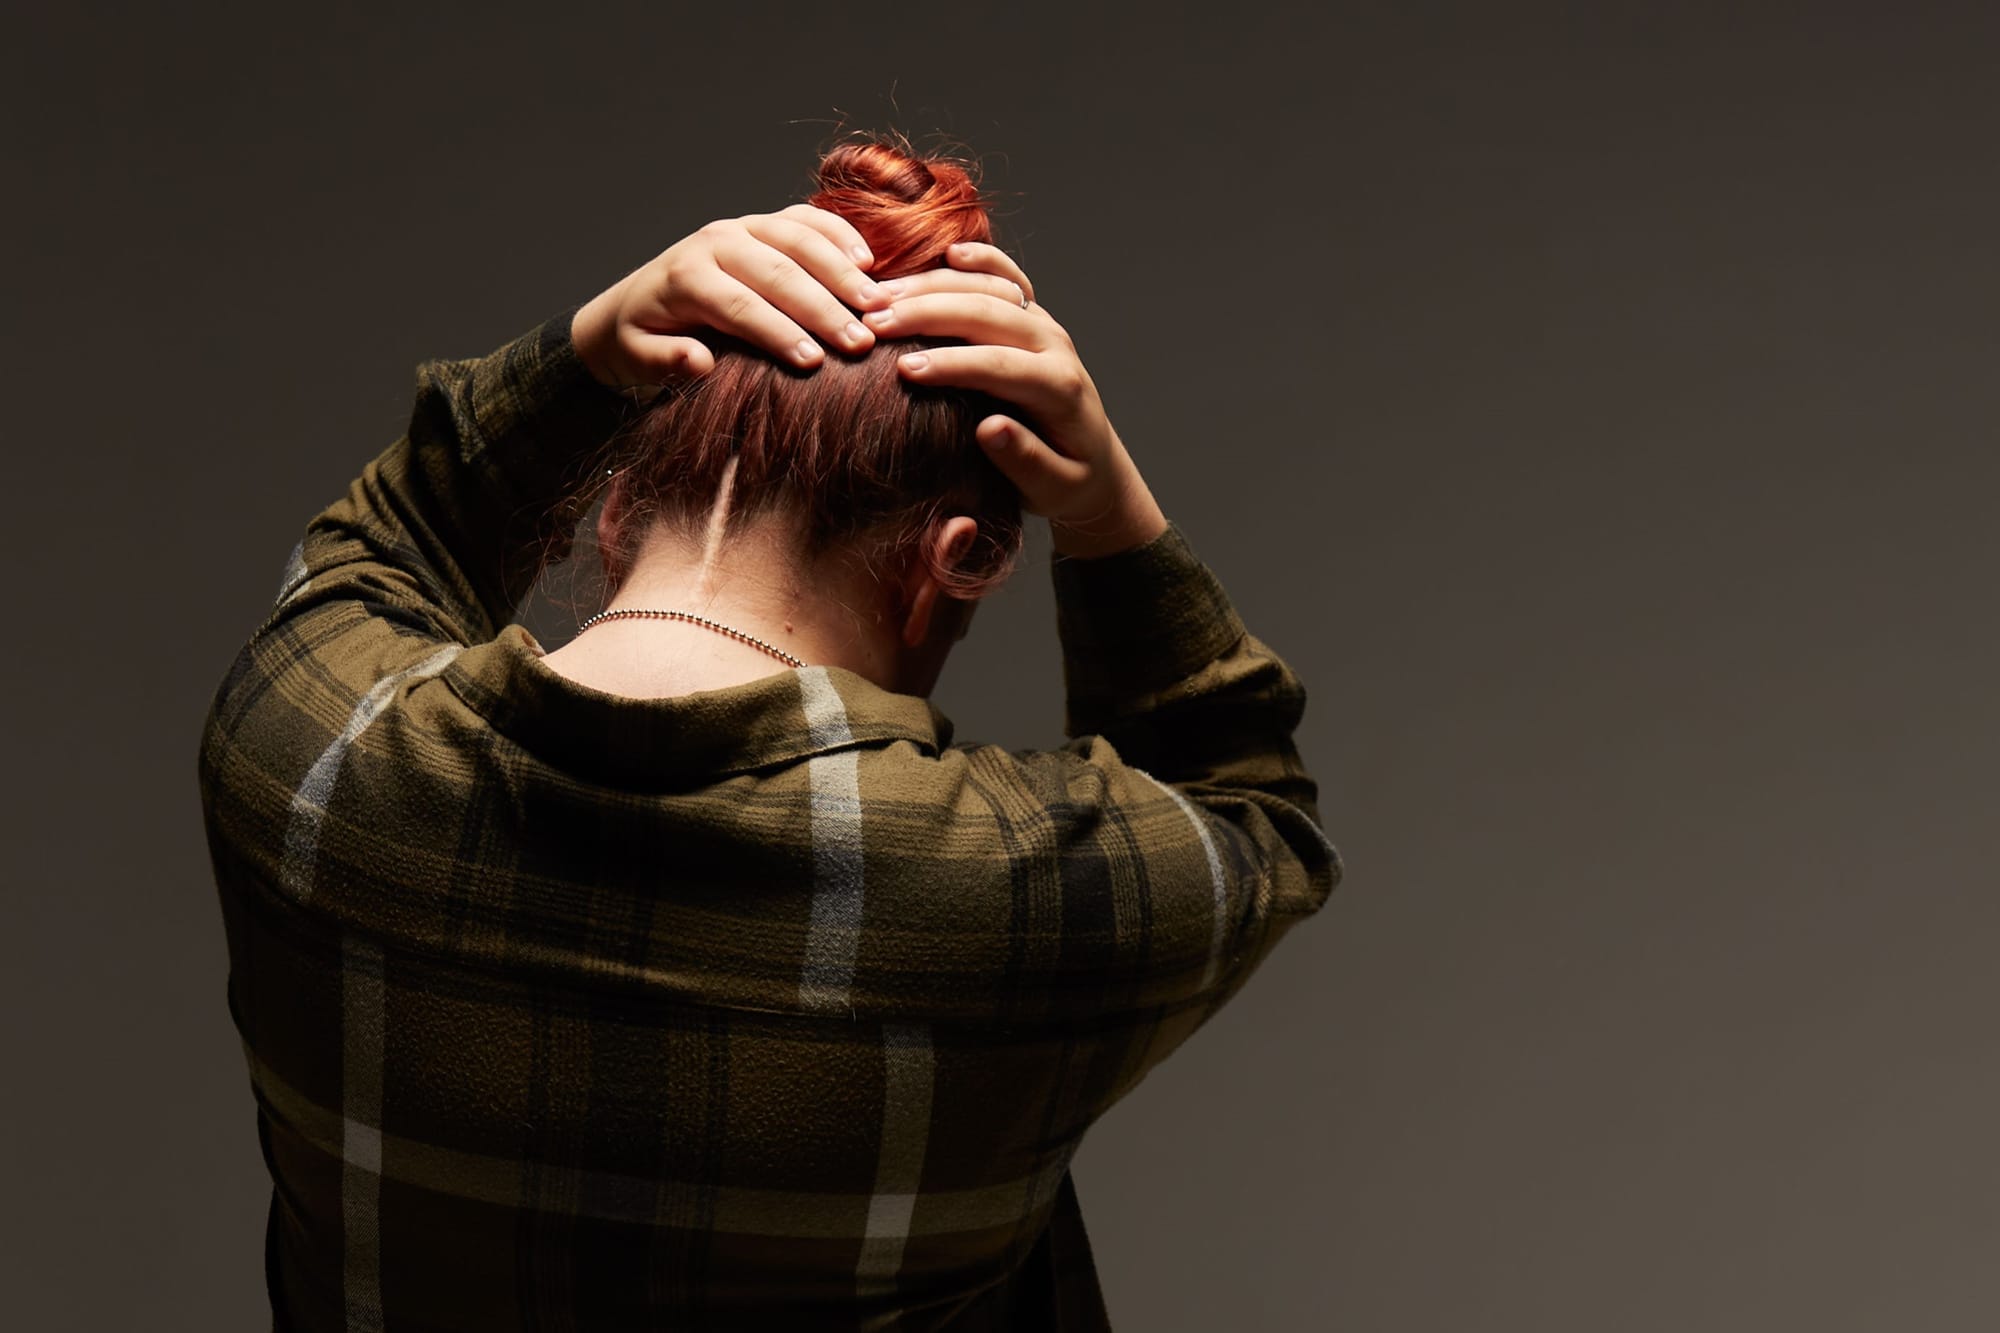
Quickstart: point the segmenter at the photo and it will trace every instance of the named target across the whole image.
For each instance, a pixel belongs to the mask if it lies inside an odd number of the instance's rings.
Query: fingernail
[[[896,312],[894,306],[888,306],[877,310],[866,312],[864,318],[878,328],[884,328],[894,323],[896,318]]]
[[[904,293],[905,287],[904,281],[898,279],[881,284],[881,291],[892,297],[897,297]]]
[[[796,346],[795,352],[799,361],[811,361],[819,351],[818,345],[812,339],[801,339]]]
[[[848,321],[844,327],[844,335],[850,343],[859,344],[865,341],[867,336],[865,329],[858,322]]]
[[[915,371],[920,371],[926,368],[930,362],[927,353],[918,352],[907,355],[901,358],[901,364],[908,369]]]
[[[851,253],[858,263],[865,266],[872,262],[873,256],[867,247],[861,244],[857,244],[851,248]]]
[[[881,290],[876,284],[871,281],[864,280],[857,289],[859,297],[864,301],[871,301],[877,298]]]

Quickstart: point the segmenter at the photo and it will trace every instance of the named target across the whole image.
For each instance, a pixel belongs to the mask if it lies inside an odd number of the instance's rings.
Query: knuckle
[[[751,308],[754,297],[748,291],[738,290],[728,295],[721,303],[718,312],[722,318],[733,323],[738,321]]]

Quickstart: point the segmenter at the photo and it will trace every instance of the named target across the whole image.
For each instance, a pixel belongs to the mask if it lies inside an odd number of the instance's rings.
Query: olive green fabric
[[[938,708],[835,666],[782,670],[734,687],[657,700],[614,696],[559,677],[515,615],[546,543],[565,553],[602,447],[634,408],[589,377],[568,338],[572,307],[484,358],[423,364],[408,431],[305,527],[271,612],[226,670],[200,743],[199,781],[229,950],[228,1008],[243,1042],[272,1189],[264,1261],[276,1328],[297,1330],[1100,1329],[1109,1326],[1068,1165],[1088,1128],[1233,995],[1288,928],[1321,906],[1342,873],[1293,738],[1306,701],[1300,680],[1243,622],[1177,523],[1145,546],[1097,559],[1051,557],[1067,696],[1064,745],[1040,751],[959,742]],[[1220,1125],[1187,1151],[1225,1153],[1254,1125]]]

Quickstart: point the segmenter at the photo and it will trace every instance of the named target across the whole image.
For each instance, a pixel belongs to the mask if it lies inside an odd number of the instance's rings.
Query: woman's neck
[[[605,609],[678,610],[696,615],[756,638],[810,665],[846,667],[891,689],[927,694],[930,685],[913,673],[912,650],[899,641],[903,620],[895,614],[894,589],[873,579],[852,560],[827,559],[808,571],[768,528],[733,533],[725,554],[717,555],[713,541],[705,551],[661,528],[651,534]],[[711,627],[675,618],[623,617],[601,620],[543,659],[560,673],[600,689],[641,697],[660,697],[740,683],[790,668],[781,658]]]

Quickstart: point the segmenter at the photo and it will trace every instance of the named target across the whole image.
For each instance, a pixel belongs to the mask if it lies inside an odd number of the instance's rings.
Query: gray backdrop
[[[1993,615],[2000,26],[1991,5],[1367,5],[1179,10],[655,3],[497,18],[491,5],[359,13],[340,6],[40,10],[16,18],[7,59],[11,720],[4,976],[7,1324],[22,1329],[261,1329],[264,1178],[246,1075],[225,1007],[223,939],[199,825],[194,756],[209,692],[268,604],[301,526],[402,430],[419,359],[483,353],[708,221],[795,201],[836,123],[953,135],[983,156],[1006,243],[1077,342],[1125,441],[1253,627],[1309,684],[1301,744],[1349,878],[1231,1007],[1092,1131],[1075,1170],[1114,1317],[1123,1330],[1983,1329],[2000,1303],[1993,826],[1998,636]],[[935,696],[969,739],[1059,743],[1061,691],[1042,529],[1023,574],[989,609]]]

